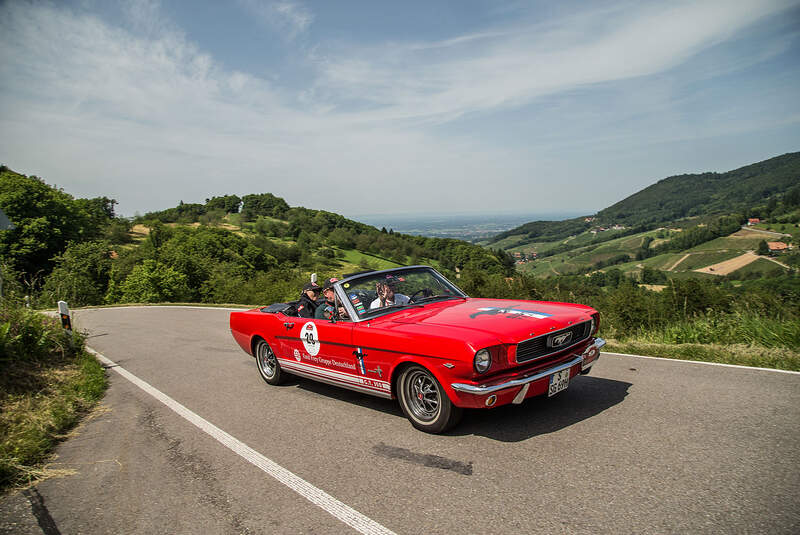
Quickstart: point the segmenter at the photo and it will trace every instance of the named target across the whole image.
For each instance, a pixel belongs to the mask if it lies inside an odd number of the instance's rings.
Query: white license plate
[[[567,388],[569,384],[570,374],[570,369],[568,368],[550,376],[548,394],[548,396],[552,396],[557,393]]]

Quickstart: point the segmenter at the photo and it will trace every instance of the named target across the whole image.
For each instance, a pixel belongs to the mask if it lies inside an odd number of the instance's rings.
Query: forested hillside
[[[777,203],[794,187],[800,182],[800,152],[786,154],[724,173],[685,174],[666,178],[597,213],[597,221],[601,224],[621,224],[626,226],[645,225],[656,225],[689,217],[741,212],[746,214],[750,208],[762,204]]]
[[[500,245],[509,248],[535,242],[556,241],[591,229],[615,226],[625,227],[630,234],[668,225],[677,225],[679,221],[688,218],[732,214],[739,214],[743,217],[764,217],[763,212],[774,209],[779,202],[800,204],[800,151],[780,156],[724,173],[687,174],[665,178],[652,185],[593,215],[561,221],[539,221],[531,222],[497,235],[487,243],[494,246]]]
[[[329,212],[289,206],[284,200],[269,193],[239,196],[229,195],[211,198],[203,204],[179,203],[175,208],[147,214],[132,221],[114,215],[116,201],[107,198],[79,199],[46,184],[42,179],[0,169],[0,206],[17,228],[0,232],[0,255],[7,293],[17,287],[42,305],[51,306],[59,299],[67,299],[73,306],[133,302],[192,302],[260,304],[295,298],[310,272],[318,272],[320,277],[341,275],[350,272],[429,262],[452,276],[455,271],[476,271],[507,276],[513,272],[513,260],[503,251],[494,251],[457,240],[408,236],[365,225]]]

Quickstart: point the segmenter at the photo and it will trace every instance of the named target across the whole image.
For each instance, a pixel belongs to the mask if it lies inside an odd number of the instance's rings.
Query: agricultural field
[[[649,258],[641,261],[641,264],[653,269],[664,270],[668,270],[686,255],[683,253],[667,253]]]
[[[654,230],[630,236],[625,236],[596,244],[588,244],[566,252],[535,260],[517,267],[520,271],[538,276],[543,276],[572,273],[598,262],[604,262],[623,254],[629,255],[632,261],[647,236],[653,237],[659,232]],[[586,231],[568,243],[589,243],[596,237],[592,234]],[[549,249],[548,245],[558,246],[565,241],[538,244],[540,252]],[[636,269],[636,264],[641,262],[635,262],[630,269]]]
[[[735,258],[741,255],[743,251],[711,251],[707,252],[699,252],[690,254],[674,268],[674,271],[688,271],[709,266]]]
[[[765,233],[746,230],[741,230],[726,237],[721,237],[701,244],[687,251],[688,252],[711,251],[726,251],[731,250],[735,251],[756,250],[760,242],[764,240],[773,241],[774,236]]]
[[[762,240],[777,241],[778,237],[762,230],[741,229],[728,236],[717,238],[681,252],[670,252],[640,260],[635,259],[647,237],[655,238],[650,243],[651,249],[656,243],[666,241],[657,235],[664,236],[664,229],[658,229],[630,236],[625,236],[598,244],[588,245],[595,236],[587,232],[580,235],[556,242],[541,242],[517,248],[529,253],[531,247],[541,252],[562,245],[565,241],[570,244],[588,243],[562,253],[532,261],[517,267],[521,272],[541,277],[574,274],[599,263],[612,262],[598,269],[605,271],[614,268],[634,277],[645,267],[667,272],[671,278],[680,273],[679,278],[704,278],[732,274],[737,277],[755,277],[754,273],[773,274],[781,267],[770,261],[754,262],[753,258],[742,256],[757,249]],[[628,255],[629,261],[614,264],[622,255]],[[747,269],[743,269],[749,261],[755,264]],[[670,232],[670,237],[679,236],[674,232]]]
[[[531,246],[536,244],[530,244],[519,246],[520,243],[525,239],[525,235],[515,235],[503,239],[497,242],[491,244],[491,248],[501,248],[505,250],[512,251],[518,250],[521,251],[525,250],[525,251],[529,250]],[[484,245],[488,242],[478,242],[479,245]]]
[[[731,273],[730,276],[737,279],[745,279],[754,277],[773,276],[787,271],[787,270],[771,260],[764,258],[758,258],[758,259],[747,265]]]
[[[762,223],[752,226],[751,229],[790,235],[794,238],[800,238],[800,228],[797,223],[790,223]],[[800,217],[800,213],[795,214]]]

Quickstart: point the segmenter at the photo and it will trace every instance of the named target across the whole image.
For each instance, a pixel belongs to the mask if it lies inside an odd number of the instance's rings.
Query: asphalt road
[[[440,437],[413,430],[395,403],[299,379],[277,388],[263,383],[252,359],[237,347],[228,330],[228,311],[218,309],[120,308],[76,312],[75,326],[90,331],[89,345],[122,367],[282,467],[395,533],[799,533],[800,525],[800,375],[604,354],[590,375],[574,379],[567,390],[550,399],[534,399],[517,406],[468,413],[458,428]],[[355,533],[350,527],[242,458],[119,374],[109,371],[111,385],[102,410],[60,447],[54,467],[73,474],[47,480],[30,490],[0,500],[0,533]]]

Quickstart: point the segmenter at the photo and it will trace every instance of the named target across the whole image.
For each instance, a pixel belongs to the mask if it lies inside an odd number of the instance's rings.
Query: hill
[[[11,281],[28,288],[28,294],[47,306],[62,298],[77,306],[124,302],[187,301],[217,303],[265,303],[295,298],[311,272],[318,272],[321,278],[341,275],[351,272],[421,263],[432,264],[455,279],[456,271],[478,271],[489,274],[506,275],[513,273],[513,260],[503,251],[494,251],[454,239],[409,236],[366,225],[330,212],[289,206],[285,200],[269,193],[215,196],[204,203],[180,203],[173,208],[147,214],[132,221],[117,217],[112,209],[117,202],[109,198],[77,199],[35,177],[26,176],[4,167],[0,169],[0,207],[16,225],[16,229],[0,232],[0,266],[9,291],[13,288]]]
[[[800,181],[800,152],[786,154],[724,173],[685,174],[666,178],[597,213],[596,218],[601,225],[614,223],[627,226],[644,225],[655,225],[679,220],[683,218],[745,212],[751,207],[772,201],[777,202],[793,187],[797,186]]]
[[[680,226],[680,221],[688,218],[707,217],[736,213],[748,216],[756,206],[773,207],[792,196],[800,197],[800,151],[773,158],[724,173],[687,174],[665,178],[646,188],[591,216],[558,221],[539,221],[531,222],[497,235],[486,243],[508,249],[538,242],[551,242],[577,235],[594,228],[625,227],[630,234],[663,226]]]

